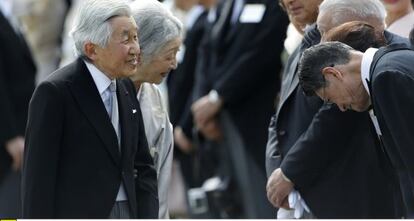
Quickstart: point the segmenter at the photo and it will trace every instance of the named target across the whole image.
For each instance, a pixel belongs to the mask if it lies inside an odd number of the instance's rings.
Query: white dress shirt
[[[92,77],[100,95],[103,102],[104,102],[105,96],[106,96],[104,92],[105,92],[111,83],[111,82],[116,80],[112,80],[109,78],[101,71],[94,65],[90,63],[85,61],[85,63]],[[123,183],[121,183],[117,196],[116,201],[124,201],[128,200]],[[121,137],[121,130],[118,130],[119,134],[119,137]],[[118,127],[119,129],[119,124]]]

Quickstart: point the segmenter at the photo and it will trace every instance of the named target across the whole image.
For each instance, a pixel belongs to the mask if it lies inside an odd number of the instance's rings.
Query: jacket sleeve
[[[58,158],[62,139],[64,108],[62,103],[62,99],[56,86],[48,82],[42,82],[35,91],[30,103],[29,108],[28,124],[26,130],[26,135],[24,161],[22,176],[22,212],[23,218],[54,218],[54,210],[57,169],[59,160]]]
[[[281,155],[279,151],[277,149],[277,141],[278,143],[276,128],[276,115],[273,115],[270,121],[270,124],[268,130],[268,139],[266,147],[266,172],[268,177],[271,175],[274,170],[280,167],[281,161]]]
[[[0,101],[1,105],[0,112],[0,147],[4,147],[6,142],[11,139],[19,135],[16,127],[17,123],[13,108],[12,101],[10,100],[10,96],[7,90],[7,86],[6,75],[2,57],[6,55],[0,54]],[[19,134],[22,135],[24,134]]]
[[[283,160],[281,166],[282,170],[285,174],[295,185],[299,189],[310,185],[334,162],[341,158],[350,146],[349,144],[359,122],[366,121],[368,125],[370,122],[368,114],[353,111],[341,112],[336,105],[324,104],[314,117],[309,127],[301,136],[290,150]],[[371,133],[372,131],[367,132]]]
[[[278,75],[281,68],[281,61],[280,56],[283,49],[283,41],[286,36],[286,29],[288,20],[284,12],[281,11],[276,2],[272,1],[266,5],[267,9],[261,22],[256,24],[243,24],[239,23],[240,39],[237,44],[231,46],[241,48],[237,54],[232,54],[234,59],[216,71],[223,72],[217,76],[224,76],[215,83],[213,87],[223,99],[225,105],[231,105],[239,102],[258,88],[268,84],[269,80],[276,79],[273,77]],[[244,28],[251,28],[250,32],[245,31]]]

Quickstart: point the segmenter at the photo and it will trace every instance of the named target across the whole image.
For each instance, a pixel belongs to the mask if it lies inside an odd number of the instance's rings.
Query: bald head
[[[328,31],[334,27],[338,26],[347,22],[356,21],[363,21],[373,26],[377,30],[383,31],[386,28],[384,23],[386,12],[384,7],[380,0],[325,0],[319,7],[319,14],[317,20],[318,28],[322,36]]]

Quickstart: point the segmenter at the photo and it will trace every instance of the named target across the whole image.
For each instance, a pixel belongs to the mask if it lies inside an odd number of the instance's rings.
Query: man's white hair
[[[88,60],[84,50],[84,45],[89,42],[99,45],[101,47],[106,47],[107,44],[112,34],[112,28],[109,22],[112,18],[122,16],[131,17],[131,11],[127,2],[123,0],[82,0],[83,2],[78,9],[75,19],[74,25],[71,34],[75,44],[77,55],[82,57]]]
[[[329,13],[331,19],[331,23],[333,27],[343,24],[345,22],[349,21],[349,18],[353,18],[353,20],[357,20],[364,21],[370,20],[375,22],[383,27],[384,27],[386,12],[384,5],[378,0],[324,0],[319,7],[319,14],[324,14]]]

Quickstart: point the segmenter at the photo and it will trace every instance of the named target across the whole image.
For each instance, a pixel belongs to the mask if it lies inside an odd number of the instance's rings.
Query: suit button
[[[282,136],[286,135],[286,131],[284,130],[282,130],[277,133],[279,134],[277,135]]]
[[[137,176],[138,171],[139,170],[135,169],[134,168],[133,173],[134,178],[137,178],[138,174]]]

